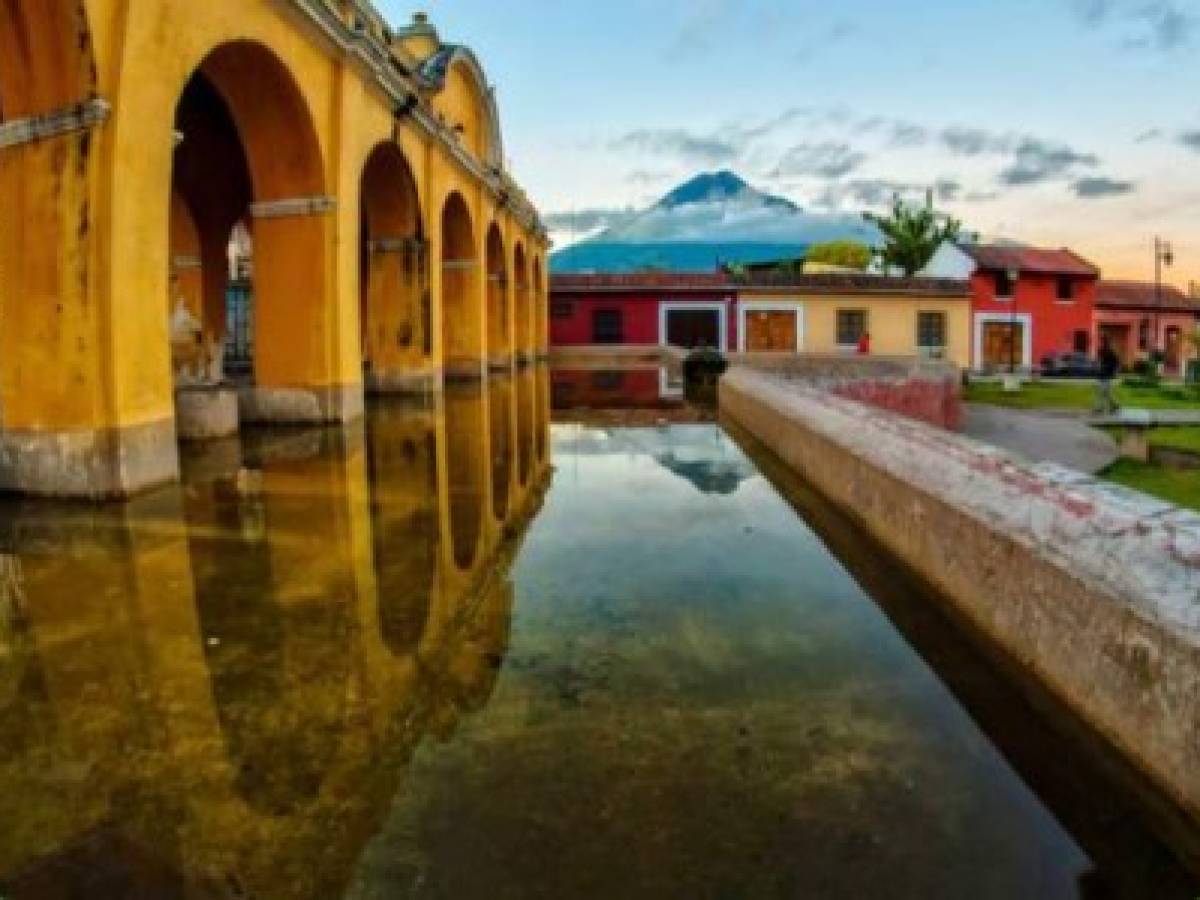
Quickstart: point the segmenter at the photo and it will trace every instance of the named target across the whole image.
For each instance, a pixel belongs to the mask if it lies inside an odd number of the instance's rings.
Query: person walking
[[[1119,408],[1114,395],[1114,381],[1120,369],[1121,363],[1107,336],[1102,339],[1099,355],[1099,364],[1100,370],[1094,411],[1099,414],[1105,415],[1117,412]]]

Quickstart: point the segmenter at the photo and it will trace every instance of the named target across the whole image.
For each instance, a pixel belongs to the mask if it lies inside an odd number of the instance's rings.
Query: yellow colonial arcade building
[[[124,495],[178,477],[177,431],[215,432],[249,422],[344,423],[362,414],[364,391],[436,391],[446,378],[473,378],[526,365],[546,352],[546,232],[529,200],[507,173],[495,97],[473,52],[444,41],[420,13],[404,28],[391,28],[366,0],[4,0],[0,13],[0,490],[102,498]],[[246,366],[232,386],[227,368],[236,326]],[[246,279],[240,319],[229,307],[231,277]]]

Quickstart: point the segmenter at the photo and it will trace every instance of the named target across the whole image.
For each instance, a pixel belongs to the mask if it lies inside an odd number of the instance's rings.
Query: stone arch
[[[511,375],[493,377],[488,384],[489,427],[488,432],[491,461],[491,480],[492,514],[497,521],[504,521],[509,513],[511,499],[514,464],[513,439],[513,407],[514,393]]]
[[[225,291],[228,278],[227,246],[234,224],[246,219],[253,244],[253,376],[259,386],[286,388],[323,384],[329,380],[327,344],[330,340],[333,315],[326,260],[331,202],[326,197],[325,169],[311,111],[290,70],[269,48],[255,41],[231,41],[210,51],[187,81],[178,102],[175,124],[178,142],[172,182],[194,211],[200,232],[204,293],[203,340],[210,355],[221,353],[225,327]]]
[[[479,286],[479,257],[471,215],[463,196],[455,191],[449,195],[443,207],[441,219],[441,327],[443,366],[446,375],[453,377],[477,377],[481,374],[484,338],[482,328],[484,319]]]
[[[511,364],[512,346],[511,321],[509,305],[509,279],[506,249],[499,225],[494,221],[488,231],[485,247],[485,260],[487,284],[486,314],[487,318],[487,357],[492,368],[505,369]]]
[[[524,244],[519,241],[515,244],[514,259],[515,299],[515,338],[516,352],[520,360],[526,361],[530,358],[533,345],[532,302],[528,259]]]
[[[436,94],[433,104],[436,111],[459,136],[463,144],[470,153],[493,168],[503,168],[503,148],[498,111],[494,93],[488,86],[486,76],[478,59],[468,48],[456,45],[445,45],[426,60],[419,69],[420,77]]]
[[[426,363],[432,351],[431,318],[428,269],[428,250],[417,184],[411,166],[399,146],[390,140],[376,146],[365,163],[360,182],[360,294],[363,360],[368,382],[373,388],[386,389]]]
[[[472,568],[481,544],[487,472],[485,455],[487,423],[484,416],[484,389],[482,381],[473,380],[451,385],[445,393],[446,471],[449,493],[449,527],[451,548],[454,565],[465,573]]]

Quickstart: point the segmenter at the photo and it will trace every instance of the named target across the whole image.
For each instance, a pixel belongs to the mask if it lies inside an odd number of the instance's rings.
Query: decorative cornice
[[[419,92],[424,85],[414,81],[394,52],[367,29],[356,31],[336,15],[324,0],[278,0],[300,11],[369,80],[373,81],[386,94],[394,108],[405,106],[410,96]],[[419,104],[410,117],[427,135],[435,139],[458,164],[482,183],[493,197],[498,197],[507,188],[511,194],[515,184],[496,167],[490,167],[468,154],[450,129],[436,119],[425,106]],[[533,206],[523,199],[521,203],[509,203],[513,216],[537,236],[547,241],[548,233]],[[374,9],[364,0],[360,5]]]
[[[96,98],[72,106],[41,115],[14,120],[0,124],[0,149],[17,146],[92,129],[102,125],[111,115],[111,103],[101,98]]]

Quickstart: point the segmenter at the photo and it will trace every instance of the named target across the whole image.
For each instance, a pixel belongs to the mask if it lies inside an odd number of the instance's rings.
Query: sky
[[[377,5],[395,25],[408,21],[416,7],[427,11],[443,40],[472,46],[496,89],[509,167],[547,219],[560,245],[589,223],[646,205],[700,170],[732,169],[756,187],[787,197],[808,210],[850,212],[886,207],[897,190],[916,197],[933,188],[938,206],[984,236],[1076,249],[1112,277],[1153,278],[1155,235],[1171,240],[1177,259],[1166,278],[1181,285],[1200,280],[1200,0],[738,0],[424,0],[377,0]]]

